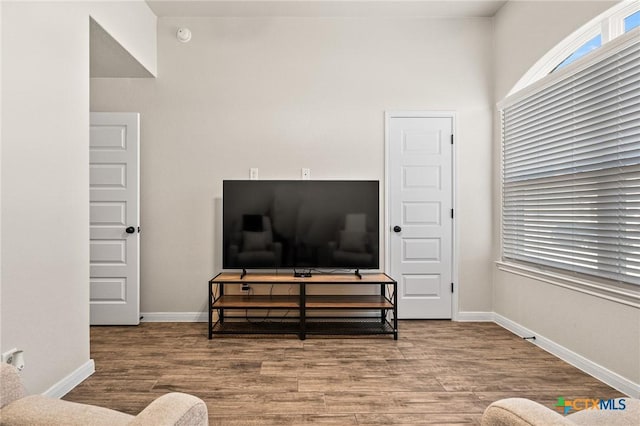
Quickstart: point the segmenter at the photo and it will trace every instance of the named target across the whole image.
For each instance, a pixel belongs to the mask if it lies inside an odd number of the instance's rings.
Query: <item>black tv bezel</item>
[[[223,179],[223,184],[221,202],[221,245],[222,271],[243,271],[243,275],[248,271],[281,271],[286,272],[291,271],[297,276],[304,277],[311,276],[311,272],[326,273],[342,271],[356,271],[357,276],[359,270],[375,271],[379,271],[381,267],[382,230],[381,201],[381,188],[379,179],[311,179],[307,180],[285,179],[262,179],[258,180],[246,179]],[[289,265],[283,266],[265,266],[255,267],[229,266],[225,265],[226,253],[225,245],[224,194],[225,182],[291,182],[303,184],[318,182],[330,182],[334,183],[347,182],[351,183],[356,182],[368,182],[377,184],[378,215],[377,213],[378,221],[377,231],[378,241],[378,254],[375,266],[338,266],[334,267],[316,266],[302,266],[298,267]]]

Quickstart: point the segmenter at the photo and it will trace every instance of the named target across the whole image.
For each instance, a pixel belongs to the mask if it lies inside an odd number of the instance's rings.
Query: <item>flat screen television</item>
[[[379,265],[379,182],[371,180],[314,181],[310,180],[224,180],[223,188],[223,269],[274,269],[278,268],[307,269],[327,268],[338,269],[377,269]]]

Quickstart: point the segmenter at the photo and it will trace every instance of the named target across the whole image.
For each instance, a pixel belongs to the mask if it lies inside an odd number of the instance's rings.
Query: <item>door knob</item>
[[[401,227],[396,225],[396,226],[393,227],[393,231],[396,233],[397,233],[401,232],[402,228]]]
[[[132,226],[128,226],[130,227],[127,227],[125,231],[129,234],[133,234],[135,232],[135,228]]]

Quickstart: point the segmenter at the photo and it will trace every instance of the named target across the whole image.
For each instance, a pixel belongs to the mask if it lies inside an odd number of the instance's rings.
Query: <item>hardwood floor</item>
[[[477,424],[485,407],[496,399],[515,396],[531,398],[551,408],[560,396],[567,398],[614,398],[623,394],[492,323],[459,323],[447,321],[400,321],[398,341],[388,337],[309,338],[303,342],[293,336],[255,337],[216,336],[208,341],[206,323],[144,323],[136,327],[91,327],[91,356],[96,362],[96,373],[65,396],[66,400],[94,404],[136,414],[159,395],[172,391],[188,392],[201,398],[207,403],[211,425],[360,425]]]

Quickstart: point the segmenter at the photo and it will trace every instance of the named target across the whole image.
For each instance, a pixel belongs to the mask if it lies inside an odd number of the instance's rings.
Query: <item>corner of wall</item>
[[[90,3],[89,10],[90,16],[115,40],[153,76],[157,76],[158,71],[157,60],[157,18],[145,1],[129,2],[102,2]]]
[[[2,43],[2,108],[0,118],[2,124],[1,258],[2,300],[1,318],[2,350],[14,347],[24,349],[27,361],[22,377],[29,392],[61,396],[93,372],[94,366],[90,354],[88,287],[89,265],[89,167],[88,133],[89,110],[89,12],[93,10],[111,24],[146,66],[156,72],[156,19],[144,1],[133,2],[0,2],[1,31],[9,35],[20,31],[21,37],[3,38]],[[46,214],[42,213],[42,205],[47,205]],[[60,380],[69,370],[74,372]]]
[[[557,342],[535,332],[497,313],[493,313],[495,323],[515,334],[522,337],[527,336],[534,336],[532,343],[546,351],[590,375],[616,389],[634,398],[640,398],[640,384],[636,383],[629,379],[565,347]]]
[[[56,383],[44,392],[43,391],[42,395],[54,398],[61,398],[86,379],[92,375],[95,371],[95,364],[93,359],[90,359],[71,373]]]

